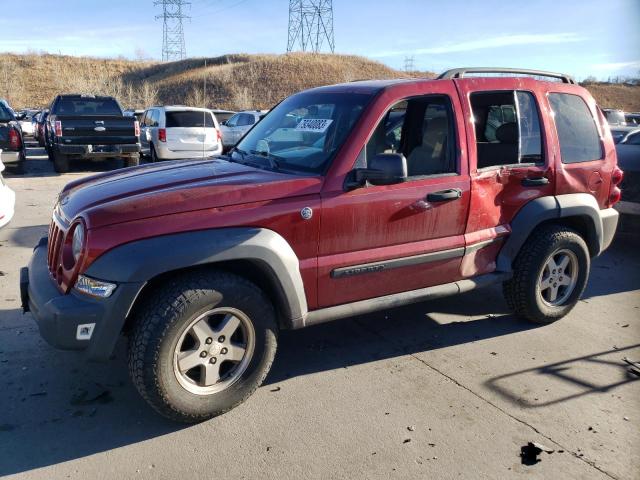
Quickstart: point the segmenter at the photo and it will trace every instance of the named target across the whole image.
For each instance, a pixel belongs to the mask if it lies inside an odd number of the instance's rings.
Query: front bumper
[[[76,155],[85,158],[101,158],[132,156],[139,154],[141,148],[139,143],[137,144],[111,145],[72,145],[60,144],[56,146],[58,152],[65,155]]]
[[[21,160],[21,156],[19,151],[14,152],[12,151],[8,151],[0,150],[0,159],[3,163],[7,164],[16,163],[20,161]]]
[[[110,357],[120,334],[129,310],[143,285],[139,283],[120,283],[111,296],[103,299],[93,298],[73,290],[68,294],[61,294],[49,273],[47,262],[47,237],[43,237],[35,248],[28,266],[21,269],[20,276],[20,288],[23,309],[32,313],[43,339],[53,347],[66,350],[86,350],[89,358],[95,360],[105,360]],[[86,339],[87,328],[93,333]]]

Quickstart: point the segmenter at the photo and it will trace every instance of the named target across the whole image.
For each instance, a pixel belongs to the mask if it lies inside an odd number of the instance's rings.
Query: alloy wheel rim
[[[185,327],[174,348],[173,359],[174,374],[181,386],[190,392],[199,395],[207,395],[219,392],[228,388],[236,382],[246,370],[252,358],[255,347],[255,329],[247,316],[239,310],[227,307],[209,310],[197,316]]]
[[[537,292],[543,303],[549,306],[555,307],[563,305],[571,295],[575,289],[577,283],[579,271],[577,255],[572,251],[565,249],[560,249],[552,253],[547,259],[540,272],[537,284]]]

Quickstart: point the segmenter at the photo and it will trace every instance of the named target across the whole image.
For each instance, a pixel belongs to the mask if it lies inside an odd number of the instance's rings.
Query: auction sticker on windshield
[[[326,131],[333,121],[332,119],[302,119],[298,124],[295,129],[297,131],[307,132],[322,133]]]

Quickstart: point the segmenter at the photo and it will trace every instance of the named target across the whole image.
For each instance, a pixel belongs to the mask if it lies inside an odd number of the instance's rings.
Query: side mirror
[[[226,121],[222,121],[221,123],[220,121],[220,125],[226,126],[227,122]]]
[[[16,115],[16,120],[21,121],[25,119],[27,114],[25,113],[20,113]]]
[[[348,189],[356,188],[369,183],[373,185],[388,185],[400,183],[406,181],[408,175],[406,158],[401,154],[383,154],[375,155],[368,163],[368,167],[363,169],[355,169],[350,174],[346,185]]]

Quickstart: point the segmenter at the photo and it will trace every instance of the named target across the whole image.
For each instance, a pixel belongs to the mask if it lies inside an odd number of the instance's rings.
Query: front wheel
[[[513,265],[513,278],[503,284],[504,295],[509,306],[517,315],[535,323],[545,324],[554,322],[568,314],[576,305],[586,286],[590,268],[590,257],[586,243],[578,233],[565,227],[549,225],[540,228],[523,246]]]
[[[241,403],[254,392],[267,375],[275,355],[277,343],[277,328],[273,306],[262,291],[244,278],[227,273],[198,271],[185,274],[170,281],[147,299],[139,310],[129,348],[129,369],[134,384],[145,400],[162,415],[172,420],[191,423],[201,421],[222,414]]]

